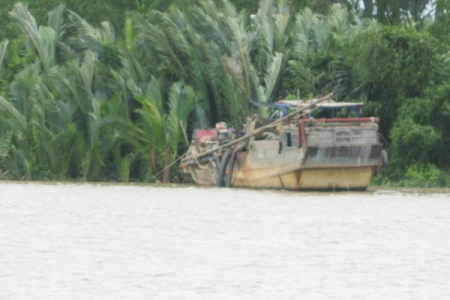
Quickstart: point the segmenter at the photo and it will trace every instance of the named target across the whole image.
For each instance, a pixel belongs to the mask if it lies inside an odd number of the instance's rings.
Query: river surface
[[[2,193],[0,204],[0,299],[194,299],[438,299],[450,299],[450,194],[446,192],[420,193],[382,190],[360,193],[304,193],[187,187],[160,187],[141,185],[112,185],[12,183],[2,182],[0,186]]]

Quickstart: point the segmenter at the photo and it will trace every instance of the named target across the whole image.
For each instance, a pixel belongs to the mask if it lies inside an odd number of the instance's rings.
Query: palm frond
[[[63,22],[64,21],[63,14],[64,16],[65,5],[60,3],[57,7],[48,13],[48,26],[53,29],[56,34],[56,38],[57,40],[61,40],[65,33],[65,26]]]
[[[121,76],[126,80],[132,80],[136,83],[141,83],[145,82],[147,83],[150,79],[150,71],[146,69],[146,67],[142,61],[145,61],[140,54],[132,49],[127,49],[122,47],[119,51],[121,63],[122,67],[120,71]]]
[[[232,43],[233,54],[232,59],[232,63],[229,65],[235,70],[239,70],[234,74],[242,73],[242,80],[243,81],[239,80],[241,89],[243,95],[246,99],[250,99],[252,94],[252,90],[250,74],[251,63],[249,54],[252,48],[253,42],[252,37],[247,35],[244,26],[244,22],[237,18],[227,17],[226,20],[227,25],[232,33],[233,42]]]
[[[38,28],[35,18],[28,12],[27,6],[21,3],[15,3],[13,10],[9,13],[11,17],[27,36],[34,49],[38,54],[42,64],[45,72],[53,65],[55,61],[54,52],[54,46],[56,37],[56,33],[53,29],[48,27],[44,27]]]
[[[192,25],[198,33],[200,31],[206,42],[213,42],[218,45],[223,53],[227,55],[231,55],[231,49],[230,32],[228,28],[224,24],[224,17],[217,8],[211,0],[206,2],[201,2],[203,9],[198,7],[193,10],[193,20]],[[212,8],[209,8],[208,4],[212,5]]]
[[[195,114],[194,122],[192,127],[195,128],[208,128],[210,127],[210,123],[208,118],[206,112],[202,106],[198,105],[197,104],[194,110]]]
[[[75,110],[75,106],[68,102],[64,102],[60,100],[56,101],[54,110],[55,112],[53,119],[52,125],[56,127],[58,132],[59,131],[63,131],[68,126],[73,123],[74,119]]]
[[[89,50],[87,50],[84,54],[84,60],[80,68],[79,67],[80,76],[82,80],[84,89],[88,94],[92,94],[93,86],[93,81],[95,70],[96,62],[98,61],[97,58],[96,54]]]
[[[20,124],[21,128],[26,135],[28,132],[28,123],[25,116],[20,113],[11,103],[11,102],[6,101],[3,97],[0,96],[0,106],[2,107],[9,112],[12,117]]]
[[[246,112],[246,110],[242,108],[242,102],[247,103],[248,99],[241,97],[236,84],[233,80],[233,76],[227,73],[226,72],[225,66],[218,66],[218,77],[215,83],[217,87],[219,95],[220,103],[221,110],[220,115],[221,120],[227,121],[231,124],[237,124],[241,118],[241,114]],[[244,106],[245,109],[245,103]]]
[[[329,38],[331,32],[330,31],[326,23],[322,20],[318,20],[314,25],[312,28],[312,32],[314,44],[317,52],[324,52],[328,44],[328,36]]]
[[[92,109],[89,113],[88,127],[89,139],[89,144],[91,148],[95,146],[100,140],[100,124],[101,120],[100,109],[100,103],[97,99],[93,98],[92,97],[91,104]]]
[[[161,21],[165,32],[169,42],[179,61],[181,61],[183,65],[189,64],[191,57],[190,46],[187,40],[183,31],[186,28],[180,28],[167,14],[158,13],[159,18]],[[172,13],[179,19],[184,18],[184,15],[178,10]]]
[[[164,125],[165,118],[163,108],[161,89],[158,79],[152,78],[146,90],[139,94],[135,94],[135,98],[143,107],[137,110],[141,117],[142,124],[145,129],[141,135],[142,139],[150,141],[152,147],[158,148],[160,152],[164,150],[164,146],[165,142]]]
[[[230,2],[231,1],[226,0],[222,0],[222,7],[221,9],[225,16],[229,16],[233,17],[237,15],[237,12],[235,8]]]
[[[2,71],[3,61],[5,57],[6,52],[9,42],[10,41],[6,40],[0,43],[0,77],[2,73]]]
[[[165,134],[168,145],[172,150],[173,155],[177,153],[178,147],[180,140],[181,135],[180,120],[186,124],[189,108],[192,104],[189,98],[186,97],[184,90],[184,84],[181,82],[175,82],[171,87],[169,94],[168,105],[169,103],[169,113],[167,118],[167,122],[165,128]]]
[[[96,53],[101,53],[102,49],[102,36],[101,32],[92,26],[85,20],[78,15],[78,14],[74,12],[69,10],[69,18],[76,29],[78,34],[78,36],[72,39],[73,44],[80,50],[84,50],[88,49]]]
[[[258,15],[257,24],[257,28],[255,29],[259,32],[258,33],[262,38],[265,44],[261,45],[263,48],[258,50],[263,51],[265,52],[269,55],[271,56],[273,52],[274,46],[274,37],[273,22],[271,18],[265,15]]]
[[[284,51],[286,47],[289,40],[289,36],[290,36],[287,31],[290,20],[289,14],[283,14],[279,12],[277,16],[276,17],[275,25],[276,29],[275,42],[275,51]]]
[[[23,115],[27,115],[27,113],[30,109],[30,101],[33,97],[33,93],[36,82],[40,75],[41,69],[41,65],[39,61],[34,62],[25,66],[25,69],[15,75],[15,79],[11,84],[9,90],[10,98],[14,104],[14,105]]]
[[[260,18],[262,16],[270,16],[272,13],[273,15],[272,7],[273,9],[273,1],[271,0],[261,0],[259,4],[258,14],[258,18]]]
[[[349,16],[348,10],[344,8],[339,4],[335,4],[330,8],[330,13],[327,17],[326,21],[329,27],[333,33],[336,37],[340,37],[343,36],[350,27]]]
[[[280,71],[283,59],[283,54],[277,52],[273,58],[273,59],[272,63],[268,69],[268,70],[264,79],[265,87],[264,95],[264,99],[261,99],[262,101],[267,102],[272,98],[272,95],[276,84],[279,78]]]
[[[0,157],[4,158],[8,156],[10,150],[12,145],[12,140],[13,132],[12,130],[8,130],[8,131],[1,135],[0,142]]]
[[[34,143],[40,151],[39,152],[39,159],[42,164],[50,165],[51,172],[58,173],[60,155],[58,155],[58,146],[55,142],[55,135],[49,128],[45,127],[44,123],[37,119],[33,119],[30,123],[33,129],[33,133]],[[62,154],[66,156],[66,153]]]
[[[172,47],[172,45],[163,31],[159,29],[137,14],[132,14],[134,20],[133,24],[136,30],[136,37],[139,47],[150,55],[150,57],[157,61],[161,62],[161,67],[171,72],[174,72],[180,76],[186,77],[187,72],[182,63]]]
[[[102,27],[102,40],[104,44],[105,42],[110,45],[113,45],[115,42],[115,32],[113,27],[111,23],[107,22],[103,22],[101,23]]]
[[[314,51],[313,48],[314,43],[311,43],[312,33],[312,29],[318,21],[318,15],[314,13],[308,8],[306,8],[301,13],[297,14],[295,18],[296,20],[294,25],[293,36],[293,42],[294,44],[292,53],[295,59],[301,60],[304,64],[307,64],[311,53]]]
[[[315,81],[314,77],[311,73],[311,70],[304,65],[301,61],[296,60],[292,60],[288,62],[288,64],[297,84],[296,83],[296,88],[303,92],[304,93],[310,93],[315,94],[316,90],[315,89]]]

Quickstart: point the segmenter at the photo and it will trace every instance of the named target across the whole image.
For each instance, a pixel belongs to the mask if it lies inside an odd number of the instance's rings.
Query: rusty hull
[[[381,167],[380,157],[381,145],[363,146],[329,147],[287,147],[283,149],[279,141],[259,141],[250,143],[248,151],[237,153],[231,184],[232,187],[262,188],[296,190],[364,190],[369,186],[371,178]],[[214,162],[201,167],[190,167],[185,169],[190,173],[197,184],[207,186],[216,186],[217,168]]]
[[[359,190],[367,188],[373,175],[381,166],[380,157],[381,145],[358,146],[308,147],[297,148],[291,147],[281,148],[278,141],[270,142],[250,142],[250,150],[237,154],[236,165],[233,175],[231,186],[255,188],[267,188],[297,190]]]
[[[204,168],[194,167],[190,167],[186,168],[187,172],[191,174],[193,179],[196,184],[204,186],[215,186],[216,184],[217,175],[214,167],[210,165],[209,165]]]
[[[215,186],[217,181],[218,167],[214,159],[210,159],[207,163],[202,164],[202,161],[195,161],[199,163],[199,164],[188,166],[183,166],[182,168],[185,173],[190,173],[195,183],[199,185],[206,186]]]
[[[373,167],[348,167],[320,169],[302,169],[277,176],[261,176],[257,179],[246,177],[235,180],[231,185],[236,187],[265,188],[296,190],[365,190],[370,183],[373,172]],[[260,170],[261,175],[264,175],[265,170]]]

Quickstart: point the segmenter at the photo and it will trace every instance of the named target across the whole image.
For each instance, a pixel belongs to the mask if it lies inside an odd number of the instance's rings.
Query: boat
[[[363,118],[359,116],[363,103],[348,103],[332,101],[333,93],[324,97],[307,101],[280,101],[274,104],[279,111],[277,119],[270,119],[255,115],[246,124],[242,133],[232,131],[221,123],[215,128],[194,130],[190,147],[181,160],[180,167],[183,171],[190,174],[196,184],[206,186],[231,187],[240,187],[260,189],[313,190],[366,190],[373,176],[380,172],[381,168],[387,164],[387,156],[380,141],[378,130],[379,117]],[[345,117],[338,115],[343,109],[350,115]],[[323,119],[314,117],[314,115],[324,115]],[[291,114],[288,109],[296,109]]]

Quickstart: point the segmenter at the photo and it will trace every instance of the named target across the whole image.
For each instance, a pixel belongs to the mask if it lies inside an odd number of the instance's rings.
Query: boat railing
[[[380,119],[377,117],[369,117],[367,118],[333,118],[315,119],[311,118],[307,119],[301,119],[300,118],[299,123],[314,123],[318,124],[323,123],[379,123]]]
[[[306,128],[334,127],[347,126],[347,127],[364,126],[370,124],[378,124],[381,120],[377,117],[371,117],[367,118],[335,118],[313,119],[302,119],[298,120],[298,147],[302,147],[308,145],[306,134]]]

